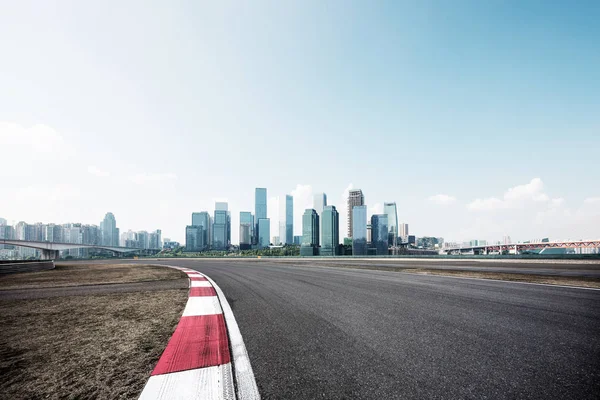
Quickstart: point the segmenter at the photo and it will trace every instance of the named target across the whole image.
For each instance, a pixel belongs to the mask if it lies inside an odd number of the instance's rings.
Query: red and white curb
[[[138,399],[144,400],[162,399],[225,399],[252,400],[260,398],[246,349],[234,315],[222,291],[212,279],[194,270],[178,267],[171,267],[185,272],[190,280],[189,298],[180,320],[171,338]]]

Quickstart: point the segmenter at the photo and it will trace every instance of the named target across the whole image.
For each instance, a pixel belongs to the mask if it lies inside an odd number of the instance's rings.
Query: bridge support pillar
[[[42,260],[58,260],[59,256],[59,250],[43,249],[40,251],[42,252],[41,257]]]

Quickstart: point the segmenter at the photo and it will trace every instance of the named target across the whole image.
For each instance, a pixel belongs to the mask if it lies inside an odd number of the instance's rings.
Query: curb
[[[167,266],[187,273],[190,285],[189,297],[179,322],[163,353],[156,365],[139,398],[141,400],[166,399],[200,399],[249,400],[260,399],[257,387],[243,340],[232,311],[221,289],[208,277],[192,269],[172,266]]]

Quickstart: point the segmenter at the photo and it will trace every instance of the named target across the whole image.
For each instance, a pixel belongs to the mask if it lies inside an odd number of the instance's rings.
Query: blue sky
[[[181,240],[192,211],[213,210],[216,198],[229,201],[233,216],[233,238],[236,242],[239,211],[253,209],[253,187],[268,187],[273,236],[276,232],[276,197],[295,191],[298,218],[313,192],[326,192],[331,202],[343,211],[343,192],[351,185],[362,189],[373,212],[386,201],[397,201],[399,219],[409,223],[414,234],[444,236],[448,240],[499,239],[506,234],[518,240],[549,236],[556,239],[600,238],[600,164],[597,145],[600,134],[600,2],[489,1],[351,2],[116,2],[4,2],[0,5],[0,47],[4,53],[0,65],[0,144],[9,166],[1,172],[0,216],[12,220],[98,223],[106,211],[114,212],[121,230],[162,228],[165,236]],[[518,200],[504,194],[518,186]]]

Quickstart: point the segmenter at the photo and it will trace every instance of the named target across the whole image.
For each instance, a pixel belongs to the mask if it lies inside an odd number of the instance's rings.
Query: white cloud
[[[374,214],[382,214],[383,212],[383,205],[380,203],[375,203],[373,206],[368,208],[368,217],[369,217]]]
[[[565,200],[561,199],[552,199],[543,191],[544,185],[540,178],[534,178],[529,183],[509,188],[504,194],[502,199],[495,197],[491,197],[483,199],[478,198],[467,205],[468,209],[474,211],[487,211],[503,209],[509,209],[522,208],[531,203],[548,203],[555,206]]]
[[[95,176],[100,177],[107,177],[110,175],[108,171],[103,170],[95,166],[91,165],[90,164],[87,169],[89,173]]]
[[[158,173],[154,174],[140,173],[141,174],[136,174],[129,177],[131,181],[137,184],[144,184],[152,182],[156,182],[173,180],[177,179],[177,175],[173,173]]]
[[[600,197],[593,197],[589,198],[586,198],[584,201],[585,204],[600,204]]]
[[[444,194],[438,194],[436,195],[430,196],[428,199],[429,202],[440,205],[448,205],[454,203],[456,200],[456,198],[452,196]]]
[[[68,146],[63,137],[50,127],[42,124],[37,124],[30,127],[25,127],[19,124],[8,122],[0,121],[0,147],[8,152],[26,152],[31,156],[33,152],[37,155],[42,154],[56,155],[64,152],[64,148]]]

